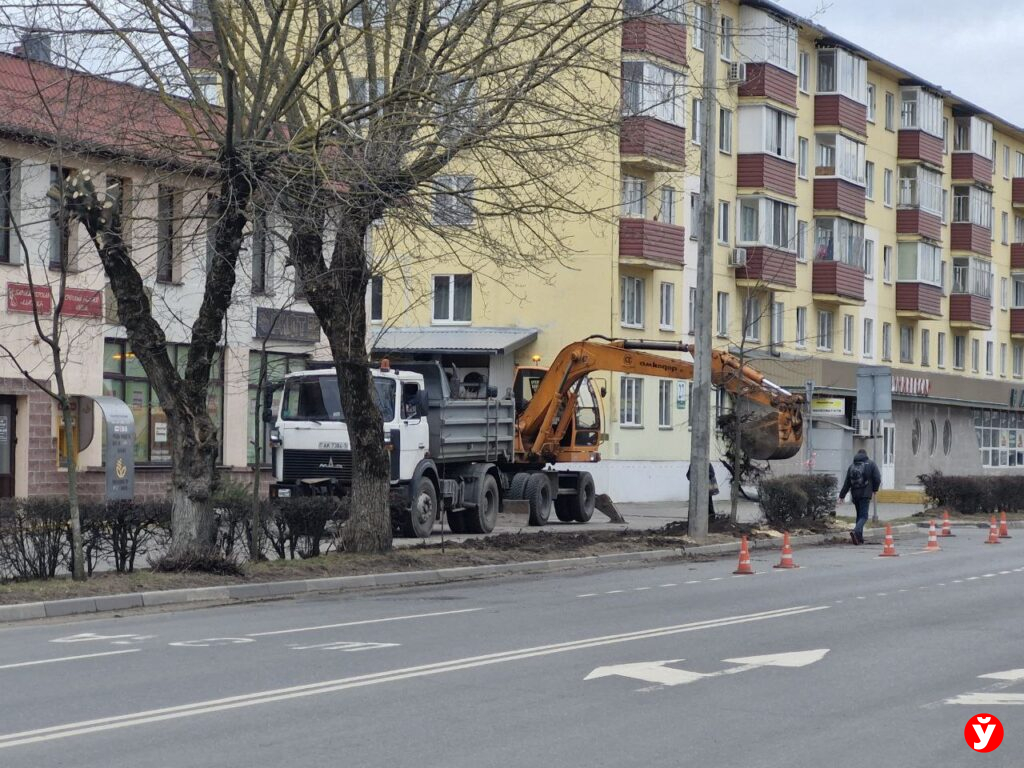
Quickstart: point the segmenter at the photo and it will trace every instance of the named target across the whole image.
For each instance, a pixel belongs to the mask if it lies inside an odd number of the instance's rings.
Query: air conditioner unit
[[[855,431],[856,436],[861,437],[872,437],[872,419],[863,419],[855,416],[852,421],[852,426]]]
[[[746,63],[736,62],[738,63],[730,63],[728,71],[728,83],[741,83],[747,80],[746,67]]]
[[[747,263],[747,250],[744,248],[734,248],[730,254],[729,261],[729,266],[734,268],[741,267],[745,267]]]

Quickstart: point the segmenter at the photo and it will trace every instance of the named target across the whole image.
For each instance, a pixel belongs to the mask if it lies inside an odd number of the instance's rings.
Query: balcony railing
[[[953,266],[953,277],[951,294],[965,294],[977,296],[990,300],[992,295],[992,273],[972,267],[962,266]]]

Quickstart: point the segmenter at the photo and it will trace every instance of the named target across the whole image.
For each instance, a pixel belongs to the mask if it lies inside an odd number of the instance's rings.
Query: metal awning
[[[412,354],[505,354],[516,350],[536,340],[538,333],[537,328],[499,327],[471,327],[427,326],[423,327],[397,327],[384,330],[374,339],[372,349],[375,354],[407,353]]]

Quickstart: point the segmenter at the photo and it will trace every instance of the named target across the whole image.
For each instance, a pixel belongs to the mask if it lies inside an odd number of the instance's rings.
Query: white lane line
[[[634,588],[634,591],[646,591],[651,589],[651,587],[637,587],[639,588]]]
[[[469,613],[483,610],[483,608],[468,608],[455,610],[408,615],[355,621],[334,624],[295,628],[246,634],[244,637],[262,637],[339,628],[391,622]]]
[[[971,576],[973,577],[969,577],[965,580],[970,581],[978,580],[981,577],[975,576]]]
[[[1004,570],[999,572],[999,575],[1007,575],[1011,573],[1012,572],[1008,570]]]
[[[583,594],[577,595],[577,598],[586,598],[598,596],[597,595],[596,593],[586,593],[588,594]]]
[[[982,578],[992,578],[996,576],[997,575],[993,573],[983,574]]]
[[[859,600],[864,600],[867,598],[864,596],[857,596],[856,599]]]
[[[904,593],[908,591],[908,590],[904,588],[905,589],[899,589],[898,592],[900,593]]]
[[[980,675],[979,678],[992,679],[1008,681],[1017,681],[1024,680],[1024,669],[1016,669]]]
[[[946,585],[945,583],[940,583],[936,586],[943,587],[947,586]]]
[[[686,585],[697,584],[701,583],[702,580],[693,580],[685,582]]]
[[[62,662],[126,654],[140,651],[143,649],[137,648],[130,649],[95,653],[31,661],[0,665],[0,670],[11,669]]]
[[[723,577],[715,577],[708,580],[709,581],[718,581],[722,580]]]
[[[1024,705],[1024,694],[1002,693],[966,693],[950,699],[945,700],[945,704],[980,706],[1001,706]]]
[[[677,586],[678,585],[673,583],[669,583],[660,585],[659,584],[660,588],[672,588]]]
[[[612,590],[605,593],[610,595],[613,594],[620,594],[624,592],[624,590]]]
[[[963,580],[959,579],[955,580],[953,580],[952,583],[957,584],[963,583]]]
[[[789,608],[661,627],[514,650],[374,673],[187,704],[0,735],[0,749],[152,723],[329,693],[372,685],[451,672],[561,653],[765,620],[790,617],[825,610],[830,606],[796,606]]]
[[[879,592],[881,593],[876,593],[876,596],[880,597],[884,597],[887,596],[887,593],[883,592]]]

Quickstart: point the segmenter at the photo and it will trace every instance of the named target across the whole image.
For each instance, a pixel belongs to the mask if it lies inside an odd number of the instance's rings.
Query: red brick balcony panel
[[[942,235],[942,225],[940,216],[915,208],[902,208],[897,210],[897,233],[905,235],[918,235],[935,240],[940,240]]]
[[[956,251],[966,251],[986,256],[991,256],[991,230],[969,223],[952,223],[951,228],[951,250]]]
[[[1010,328],[1011,334],[1024,334],[1024,309],[1010,309]]]
[[[951,173],[951,178],[954,182],[959,181],[972,181],[988,186],[992,186],[993,166],[992,161],[974,153],[966,152],[956,152],[952,154]]]
[[[681,226],[645,219],[635,219],[621,218],[619,224],[619,249],[620,257],[633,258],[662,262],[674,266],[682,266],[684,262],[685,238],[685,229]]]
[[[746,63],[746,80],[739,85],[738,93],[740,97],[751,97],[768,98],[793,107],[797,107],[798,82],[797,75],[767,63]]]
[[[737,184],[739,188],[762,189],[790,197],[796,197],[796,164],[770,154],[744,154],[737,157]]]
[[[686,150],[686,133],[685,128],[645,116],[624,117],[620,130],[620,155],[641,157],[661,161],[681,169],[685,166]]]
[[[866,201],[865,188],[851,183],[843,179],[835,178],[815,178],[814,183],[814,207],[816,211],[839,211],[855,217],[865,218],[866,213],[865,209]]]
[[[1011,270],[1024,270],[1024,243],[1011,243],[1010,248],[1010,266]]]
[[[834,261],[814,261],[812,275],[812,286],[814,294],[821,294],[862,301],[864,300],[864,274],[862,270],[842,262]]]
[[[681,66],[686,66],[686,26],[666,20],[645,18],[628,20],[622,25],[622,52],[646,53]]]
[[[942,288],[930,284],[915,282],[896,282],[896,306],[897,312],[912,312],[932,315],[939,318],[942,314],[941,303],[943,295]]]
[[[839,94],[815,95],[815,125],[825,127],[841,127],[863,136],[867,136],[867,110],[866,106]]]
[[[1012,181],[1012,204],[1015,206],[1024,206],[1024,178],[1020,177],[1015,177]]]
[[[950,307],[949,314],[950,322],[957,323],[965,323],[986,328],[991,327],[991,303],[990,299],[970,294],[951,294],[950,299]]]
[[[922,161],[941,168],[944,163],[944,148],[942,139],[922,131],[901,129],[898,134],[898,159]]]
[[[747,255],[746,267],[736,269],[736,279],[753,280],[770,285],[780,285],[796,288],[796,255],[786,251],[764,246],[746,246]]]

